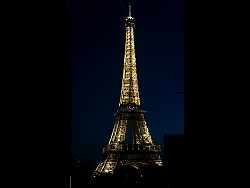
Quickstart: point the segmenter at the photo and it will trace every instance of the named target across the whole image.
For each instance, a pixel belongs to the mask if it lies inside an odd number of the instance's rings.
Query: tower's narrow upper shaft
[[[124,59],[123,73],[122,82],[121,92],[119,106],[122,105],[126,105],[130,104],[138,106],[140,105],[140,100],[138,82],[137,75],[136,62],[135,51],[134,34],[135,20],[131,15],[131,6],[129,6],[129,16],[127,17],[125,22],[126,34],[125,48]]]

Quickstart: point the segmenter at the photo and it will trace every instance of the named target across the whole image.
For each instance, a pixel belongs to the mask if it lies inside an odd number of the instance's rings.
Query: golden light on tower
[[[107,173],[111,174],[117,169],[125,165],[129,165],[136,168],[143,165],[155,164],[161,166],[162,166],[162,161],[160,155],[160,146],[154,144],[147,125],[144,114],[146,112],[141,106],[138,83],[137,74],[135,50],[134,32],[135,24],[135,19],[131,15],[131,6],[129,6],[129,14],[125,21],[126,36],[125,41],[125,47],[122,82],[119,104],[118,109],[115,114],[116,119],[110,139],[107,146],[103,148],[103,160],[98,165],[93,175],[94,176]],[[132,127],[132,144],[125,144],[125,138],[128,125]]]

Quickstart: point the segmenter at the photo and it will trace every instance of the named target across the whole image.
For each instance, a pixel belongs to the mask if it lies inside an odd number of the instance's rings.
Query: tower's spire
[[[129,5],[129,17],[131,17],[131,5]]]

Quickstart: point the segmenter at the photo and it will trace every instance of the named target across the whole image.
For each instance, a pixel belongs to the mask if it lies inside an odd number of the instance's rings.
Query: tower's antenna
[[[131,17],[131,5],[129,5],[129,17]]]

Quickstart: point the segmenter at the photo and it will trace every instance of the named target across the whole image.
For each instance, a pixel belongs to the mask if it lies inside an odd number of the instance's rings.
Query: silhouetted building
[[[168,177],[169,188],[185,187],[185,177],[184,179],[185,171],[184,173],[185,167],[185,158],[186,160],[185,151],[185,139],[184,134],[165,134],[164,137],[164,157],[163,161],[164,165],[164,170],[165,168],[167,179]]]

